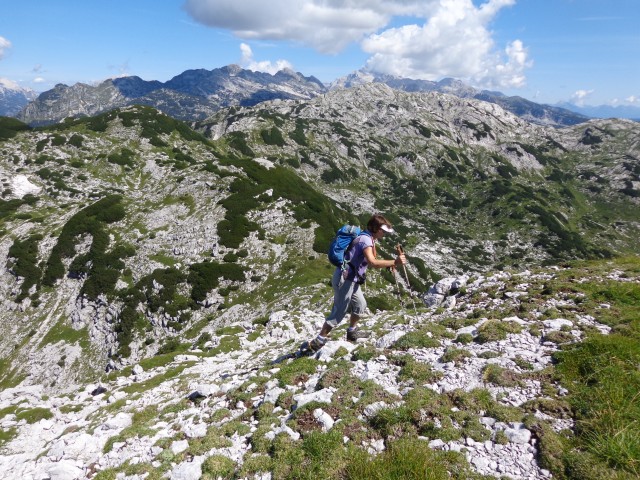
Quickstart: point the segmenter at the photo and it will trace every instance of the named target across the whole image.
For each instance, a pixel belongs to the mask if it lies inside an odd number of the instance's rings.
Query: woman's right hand
[[[395,258],[395,266],[398,267],[402,265],[406,264],[406,258],[404,254],[402,253]]]

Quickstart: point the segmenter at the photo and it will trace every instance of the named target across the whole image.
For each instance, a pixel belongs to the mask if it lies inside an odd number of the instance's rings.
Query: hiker
[[[366,271],[369,266],[376,268],[394,268],[407,263],[404,254],[400,254],[393,260],[376,259],[375,241],[383,238],[386,233],[395,233],[390,222],[382,215],[374,214],[367,223],[367,229],[358,235],[351,243],[345,255],[345,262],[344,267],[337,267],[332,277],[332,284],[334,292],[334,299],[332,309],[316,338],[303,342],[300,348],[301,351],[317,352],[327,343],[329,333],[343,320],[350,308],[350,324],[347,331],[347,340],[354,342],[359,338],[366,338],[370,336],[370,332],[364,332],[358,329],[357,323],[366,308],[366,301],[360,288],[366,278]]]

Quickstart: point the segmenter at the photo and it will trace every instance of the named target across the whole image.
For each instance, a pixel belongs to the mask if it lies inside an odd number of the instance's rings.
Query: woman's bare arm
[[[397,256],[395,260],[376,259],[373,254],[373,247],[366,247],[363,252],[369,266],[376,268],[383,268],[396,267],[406,263],[406,259],[404,254]]]

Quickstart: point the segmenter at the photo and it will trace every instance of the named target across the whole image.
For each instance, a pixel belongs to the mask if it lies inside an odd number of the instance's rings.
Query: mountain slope
[[[396,312],[376,312],[365,321],[375,334],[369,341],[355,345],[344,341],[342,327],[316,358],[270,363],[317,329],[323,317],[309,311],[274,311],[263,324],[240,322],[232,328],[218,328],[210,341],[202,337],[183,353],[165,353],[109,376],[68,396],[46,395],[39,386],[4,389],[0,394],[1,465],[7,478],[112,478],[140,476],[198,479],[203,477],[274,478],[303,478],[310,470],[326,479],[390,477],[399,470],[404,478],[419,478],[409,472],[428,470],[436,479],[549,478],[581,479],[607,475],[630,480],[638,474],[633,456],[598,449],[604,442],[619,443],[621,432],[631,442],[638,434],[628,431],[628,421],[638,421],[638,407],[630,407],[639,386],[629,332],[635,310],[627,300],[629,295],[637,297],[640,268],[637,258],[557,268],[455,279],[462,288],[454,294],[449,290],[453,278],[440,284],[440,291],[448,293],[446,310],[400,309]],[[332,451],[332,462],[326,462],[326,451]],[[600,444],[590,442],[598,434]]]
[[[588,392],[593,379],[579,376],[592,357],[569,356],[566,371],[546,370],[559,344],[595,337],[586,347],[623,360],[598,381],[627,379],[636,367],[637,278],[640,126],[632,121],[600,120],[562,129],[533,125],[493,104],[436,93],[408,93],[373,83],[301,101],[281,100],[225,109],[193,128],[150,107],[129,107],[44,128],[29,128],[14,119],[0,120],[0,176],[4,187],[0,204],[0,386],[1,466],[15,476],[68,476],[165,475],[199,478],[202,474],[239,476],[273,472],[276,479],[300,476],[292,465],[316,465],[314,441],[327,442],[341,459],[332,471],[319,470],[329,479],[369,463],[366,451],[380,453],[382,463],[395,464],[393,445],[424,453],[423,436],[434,450],[459,450],[464,441],[469,455],[436,455],[429,462],[466,477],[504,473],[541,479],[567,471],[612,468],[634,476],[633,460],[617,454],[614,468],[589,438],[619,439],[618,430],[604,428],[636,421],[635,409],[614,408],[622,417],[598,424],[613,397],[606,393],[603,408]],[[375,335],[357,350],[335,337],[322,365],[309,358],[274,366],[269,361],[292,350],[316,331],[331,305],[330,267],[324,252],[335,230],[343,223],[364,224],[374,210],[388,215],[399,235],[378,244],[379,255],[390,257],[399,241],[409,257],[408,280],[387,270],[370,275],[366,289],[370,315],[364,322]],[[538,271],[540,264],[565,265],[574,259],[604,257],[596,266],[558,274],[564,266]],[[579,407],[582,422],[566,450],[558,430],[572,426]],[[625,404],[637,395],[636,383],[627,381],[633,394],[614,397]],[[337,410],[322,404],[337,394]],[[631,260],[612,259],[617,253],[634,255]],[[596,335],[614,330],[611,342]]]
[[[619,105],[613,106],[609,105],[591,106],[580,106],[568,103],[562,103],[557,106],[591,117],[598,118],[625,118],[632,119],[636,121],[640,121],[640,107],[629,105]]]
[[[137,77],[126,77],[107,80],[95,87],[79,83],[72,86],[58,85],[15,115],[21,120],[34,126],[55,123],[69,117],[90,116],[123,106],[137,104],[152,106],[176,118],[188,121],[202,120],[224,107],[233,105],[252,106],[264,101],[278,99],[309,99],[327,92],[327,87],[314,77],[307,77],[287,69],[279,71],[275,75],[245,70],[234,64],[209,71],[204,69],[187,70],[166,82],[145,81]],[[349,88],[370,83],[381,83],[398,90],[409,92],[436,92],[452,94],[461,98],[473,98],[497,104],[503,108],[533,123],[552,126],[566,126],[586,122],[589,117],[558,106],[541,105],[519,97],[508,97],[498,92],[475,89],[457,80],[446,78],[438,82],[400,78],[394,76],[357,71],[332,83],[330,89]]]
[[[507,266],[521,267],[588,257],[608,257],[615,253],[637,253],[638,219],[638,123],[600,120],[584,126],[558,130],[532,125],[492,104],[435,93],[410,94],[375,84],[333,92],[309,101],[277,101],[250,108],[234,107],[197,126],[209,139],[149,107],[133,107],[26,133],[14,124],[2,146],[6,157],[1,170],[4,184],[2,254],[7,266],[0,286],[6,311],[1,317],[14,341],[1,346],[7,362],[1,373],[9,386],[24,381],[64,389],[104,368],[121,368],[185,337],[193,339],[210,321],[221,327],[242,318],[256,319],[287,303],[292,288],[298,291],[296,304],[319,301],[317,287],[331,271],[323,255],[334,231],[343,223],[364,223],[372,211],[384,211],[392,220],[410,257],[410,285],[420,293],[440,277]],[[372,292],[371,306],[387,304],[383,291],[395,282],[385,274]],[[57,368],[45,368],[57,355],[69,359]],[[385,256],[393,254],[393,238],[378,249]]]
[[[318,185],[345,208],[361,213],[374,210],[391,210],[407,226],[400,232],[426,254],[434,253],[430,261],[452,261],[436,253],[440,250],[455,251],[457,259],[467,256],[470,264],[528,260],[542,260],[546,253],[556,257],[605,253],[613,239],[596,225],[610,223],[610,209],[616,209],[628,231],[618,238],[616,248],[631,248],[633,235],[625,236],[637,228],[637,216],[632,212],[637,203],[638,125],[628,121],[602,121],[560,130],[535,126],[492,104],[435,93],[407,94],[379,84],[368,84],[354,89],[338,90],[304,103],[263,105],[257,114],[236,108],[205,121],[199,129],[215,139],[225,134],[243,139],[254,154],[268,158],[282,157]],[[268,144],[271,137],[283,138]],[[590,243],[603,234],[600,242]]]

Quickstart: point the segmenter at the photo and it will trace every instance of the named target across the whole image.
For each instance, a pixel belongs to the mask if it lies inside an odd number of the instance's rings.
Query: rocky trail
[[[548,378],[552,355],[562,343],[579,341],[587,329],[609,330],[592,316],[579,313],[580,296],[549,295],[542,300],[539,294],[558,269],[543,272],[501,273],[488,277],[442,279],[423,300],[432,307],[370,314],[362,323],[375,334],[362,343],[354,344],[344,341],[344,326],[336,330],[330,342],[315,357],[270,364],[279,356],[292,351],[316,332],[324,320],[320,311],[272,312],[266,325],[235,324],[202,345],[168,359],[161,356],[107,376],[102,383],[85,386],[71,395],[49,397],[37,386],[11,388],[0,392],[0,427],[15,434],[2,445],[0,464],[4,478],[68,480],[83,478],[141,479],[146,478],[199,479],[226,458],[239,478],[272,478],[272,473],[258,466],[283,436],[296,443],[313,432],[339,431],[345,446],[351,442],[375,455],[381,454],[394,434],[385,428],[393,412],[402,410],[421,396],[432,395],[437,408],[423,408],[417,435],[429,449],[461,452],[477,474],[518,479],[545,479],[552,475],[539,466],[537,437],[521,420],[526,413],[546,421],[556,431],[572,428],[572,421],[561,400],[567,391]],[[541,408],[552,402],[557,408]]]

